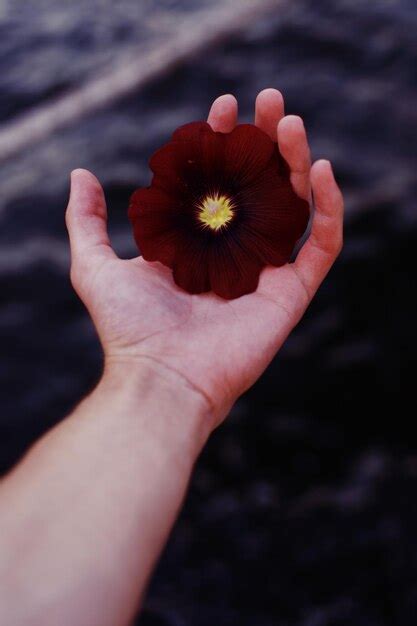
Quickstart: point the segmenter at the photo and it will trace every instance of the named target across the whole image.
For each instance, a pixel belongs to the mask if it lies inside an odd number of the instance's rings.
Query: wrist
[[[93,394],[101,396],[103,402],[109,402],[114,406],[119,419],[128,419],[129,425],[133,423],[164,446],[180,449],[194,462],[213,428],[213,412],[208,399],[201,393],[189,384],[183,376],[166,366],[148,357],[107,357],[105,361],[103,375]]]

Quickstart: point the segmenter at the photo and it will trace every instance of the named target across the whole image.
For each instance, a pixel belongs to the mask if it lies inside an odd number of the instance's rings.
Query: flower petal
[[[132,194],[129,201],[128,216],[131,221],[138,219],[138,217],[148,212],[157,213],[162,213],[175,211],[177,208],[177,200],[162,190],[154,187],[149,187],[145,188],[139,188]]]
[[[234,241],[230,238],[224,238],[219,240],[217,245],[211,250],[209,260],[209,276],[212,290],[218,295],[227,299],[233,299],[252,292],[256,290],[259,281],[259,277],[263,264],[256,256],[251,256],[238,242]]]
[[[178,245],[177,241],[181,236],[181,230],[185,227],[184,220],[176,200],[158,188],[151,187],[139,189],[132,195],[129,206],[129,217],[133,224],[134,236],[140,251],[146,260],[151,261],[159,260],[166,265],[172,267],[176,250]]]
[[[239,239],[243,248],[254,258],[258,259],[262,266],[271,265],[279,267],[287,263],[291,257],[295,244],[295,240],[290,240],[286,237],[282,237],[274,239],[260,234],[250,228],[244,227],[239,231]]]
[[[210,133],[201,131],[199,141],[174,141],[164,146],[153,155],[150,161],[150,166],[154,174],[152,185],[159,187],[172,194],[186,196],[195,200],[208,191],[217,191],[222,187],[224,176],[224,138],[221,133],[214,133],[210,128]]]
[[[151,158],[149,163],[150,167],[154,174],[152,185],[160,188],[176,196],[190,193],[189,183],[195,179],[200,177],[199,154],[199,142],[172,142],[165,145],[155,152]]]
[[[172,136],[172,141],[199,141],[202,133],[213,133],[213,131],[208,123],[204,121],[195,121],[181,126],[175,130]]]
[[[274,165],[265,170],[254,183],[241,189],[237,196],[240,209],[244,214],[245,228],[253,230],[269,238],[281,240],[293,241],[293,245],[303,234],[307,226],[309,218],[309,203],[296,195],[292,187],[289,177],[280,173]]]
[[[274,152],[274,144],[267,134],[251,124],[243,124],[235,127],[233,131],[226,136],[225,154],[224,157],[227,178],[236,184],[242,185],[247,184],[256,179],[258,175],[268,164]]]
[[[208,256],[209,248],[205,246],[203,240],[189,236],[185,238],[177,247],[173,267],[173,276],[176,284],[187,291],[192,294],[196,294],[210,291],[210,287],[208,267]]]
[[[187,162],[195,159],[196,165],[202,169],[202,173],[207,177],[221,171],[222,173],[223,165],[225,138],[225,133],[215,132],[207,122],[192,122],[177,129],[173,134],[172,138],[174,142],[180,142],[188,145],[190,151],[190,155]],[[198,154],[191,153],[197,145]]]
[[[129,216],[133,224],[135,238],[145,260],[158,260],[172,268],[175,282],[189,293],[202,293],[211,289],[219,296],[230,299],[256,290],[261,270],[267,263],[278,266],[287,262],[297,241],[307,227],[309,212],[308,203],[298,197],[292,189],[289,170],[276,145],[264,132],[251,125],[240,125],[228,134],[214,132],[206,122],[196,122],[184,126],[175,131],[171,142],[156,152],[149,162],[154,175],[150,188],[138,190],[131,198]],[[198,206],[209,195],[223,195],[230,199],[233,207],[233,218],[224,230],[215,233],[208,228],[204,230],[198,218]]]

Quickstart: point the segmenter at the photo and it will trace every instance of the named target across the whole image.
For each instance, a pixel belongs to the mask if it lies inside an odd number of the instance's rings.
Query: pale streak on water
[[[257,386],[239,402],[227,424],[215,434],[198,466],[186,506],[150,592],[142,624],[272,626],[382,626],[413,626],[417,599],[415,584],[417,459],[410,412],[399,408],[399,397],[415,406],[413,372],[416,344],[416,312],[410,300],[415,289],[416,211],[415,155],[417,111],[415,69],[417,62],[415,3],[407,1],[304,1],[288,3],[272,15],[188,62],[155,83],[35,145],[0,167],[0,462],[5,470],[34,438],[60,418],[97,377],[101,355],[90,323],[68,282],[68,248],[63,219],[70,170],[75,167],[91,168],[104,184],[109,203],[111,236],[119,254],[129,256],[135,251],[125,213],[129,192],[148,181],[147,158],[180,123],[205,117],[212,98],[229,91],[239,97],[241,118],[251,120],[253,98],[261,87],[277,86],[286,94],[287,111],[304,115],[315,157],[331,158],[347,199],[347,231],[345,251],[307,315]],[[138,42],[154,46],[183,16],[215,3],[108,1],[62,3],[49,1],[0,3],[0,116],[4,123],[89,79]]]

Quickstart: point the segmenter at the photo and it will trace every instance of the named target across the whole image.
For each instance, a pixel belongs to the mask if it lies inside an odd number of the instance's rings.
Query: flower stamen
[[[228,224],[234,216],[233,205],[232,201],[226,196],[216,193],[212,195],[208,195],[199,203],[198,207],[199,211],[198,218],[203,225],[215,231],[217,231]]]

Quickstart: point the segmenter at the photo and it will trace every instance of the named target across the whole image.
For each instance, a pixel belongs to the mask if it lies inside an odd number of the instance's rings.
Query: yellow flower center
[[[234,214],[232,202],[226,195],[215,194],[206,196],[198,206],[199,212],[198,217],[204,226],[216,231],[227,225],[232,219]]]

